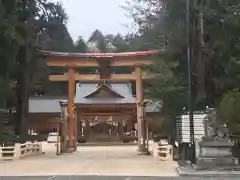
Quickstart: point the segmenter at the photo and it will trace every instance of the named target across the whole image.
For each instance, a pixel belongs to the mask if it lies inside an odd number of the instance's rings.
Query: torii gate
[[[144,137],[144,129],[142,119],[144,115],[144,107],[141,105],[143,101],[143,79],[149,78],[142,71],[143,65],[150,65],[152,62],[152,55],[162,54],[165,52],[162,50],[151,50],[147,51],[133,52],[109,53],[68,53],[48,51],[39,51],[44,57],[46,61],[47,66],[51,66],[68,67],[68,72],[61,75],[49,75],[49,81],[68,81],[68,131],[69,141],[68,148],[75,148],[74,136],[76,136],[75,128],[74,115],[74,95],[75,81],[86,80],[132,80],[136,81],[136,100],[137,118],[138,140],[138,146],[140,152],[144,152],[144,148],[141,143],[145,141]],[[76,67],[100,67],[100,70],[98,74],[80,74],[74,71]],[[134,72],[130,74],[112,74],[110,71],[110,67],[134,67]]]

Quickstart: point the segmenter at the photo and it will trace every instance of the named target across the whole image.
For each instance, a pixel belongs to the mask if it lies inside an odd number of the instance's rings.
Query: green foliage
[[[112,34],[108,34],[105,36],[102,34],[100,30],[94,30],[88,41],[88,43],[92,42],[96,44],[98,46],[96,47],[99,51],[104,52],[126,52],[135,50],[129,42],[128,37],[124,37],[119,34],[116,35],[116,36]]]
[[[187,106],[187,87],[188,83],[187,74],[187,54],[186,13],[186,0],[136,0],[127,4],[127,10],[132,14],[135,21],[140,26],[138,34],[131,36],[135,48],[139,50],[148,49],[159,49],[164,48],[166,52],[164,56],[156,59],[152,67],[149,69],[150,73],[157,73],[155,79],[148,83],[146,87],[146,93],[150,98],[161,99],[164,101],[163,112],[166,116],[166,118],[171,119],[182,111],[182,108]],[[240,51],[239,47],[240,27],[240,3],[236,0],[220,0],[203,1],[203,36],[204,44],[200,46],[201,39],[198,22],[200,9],[199,1],[192,1],[191,22],[191,33],[193,52],[192,71],[193,69],[194,104],[196,109],[202,106],[199,100],[204,99],[203,105],[217,105],[222,95],[232,89],[240,87],[239,80],[239,68]],[[235,104],[234,111],[231,107],[226,108],[226,106],[232,106],[238,99],[230,98],[223,108],[229,111],[224,113],[229,119],[231,114],[231,121],[238,123],[237,110],[238,105]],[[202,58],[199,58],[201,54]]]
[[[0,143],[2,144],[4,143],[6,145],[10,144],[11,145],[15,140],[16,142],[16,136],[14,132],[12,127],[4,125],[0,125]]]
[[[164,117],[158,118],[153,119],[153,121],[152,130],[154,134],[159,134],[166,135],[174,137],[175,135],[175,121],[172,120],[172,117],[162,116]]]
[[[106,43],[105,38],[101,31],[97,29],[92,33],[92,34],[89,39],[88,42],[93,42],[97,44],[97,47],[96,48],[102,52],[106,52]]]
[[[167,62],[166,57],[167,59],[167,56],[163,56],[161,57],[157,57],[155,61],[152,66],[148,69],[149,73],[154,73],[155,75],[153,79],[148,81],[147,84],[148,85],[145,91],[146,95],[150,98],[159,99],[163,100],[164,105],[163,108],[163,113],[166,114],[175,116],[178,113],[182,111],[182,108],[186,106],[187,102],[187,81],[184,75],[185,74],[178,73],[177,75],[177,70],[178,64],[173,62]]]
[[[203,59],[199,61],[197,54],[200,48],[197,44],[199,40],[198,29],[194,26],[198,21],[198,15],[199,7],[196,1],[192,1],[192,8],[193,10],[191,15],[192,39],[195,42],[192,44],[195,55],[193,59],[193,73],[195,100],[197,104],[199,91],[203,90],[206,95],[205,104],[210,105],[214,105],[216,100],[225,92],[235,87],[239,87],[239,68],[238,59],[240,59],[239,52],[239,24],[240,19],[239,10],[239,2],[235,0],[213,0],[211,1],[204,1],[203,5],[204,41],[204,49],[202,49]],[[166,52],[165,56],[154,64],[152,71],[159,73],[149,92],[158,92],[158,99],[165,97],[159,90],[159,86],[165,91],[174,94],[179,92],[179,87],[182,91],[186,90],[187,80],[187,72],[186,25],[186,1],[180,0],[140,0],[145,5],[141,7],[139,1],[136,0],[131,6],[130,10],[134,9],[133,16],[135,20],[139,25],[140,29],[134,40],[137,44],[139,50],[148,47],[156,49],[164,48]],[[205,82],[199,86],[200,81]],[[197,62],[202,60],[202,63]],[[167,65],[167,70],[164,70]],[[201,86],[205,86],[203,89]],[[180,97],[179,101],[182,101]]]
[[[116,48],[116,52],[126,52],[131,51],[133,50],[131,46],[129,45],[125,39],[126,38],[124,38],[119,34],[117,34],[114,38],[112,42],[112,43]]]
[[[239,115],[240,107],[240,93],[239,88],[237,88],[224,94],[222,99],[220,103],[219,111],[218,111],[221,116],[220,116],[223,121],[228,124],[229,128],[230,128],[231,132],[236,130],[239,132],[240,129],[239,128],[237,129],[237,128],[240,124],[240,119]]]
[[[140,28],[138,34],[133,37],[133,45],[137,50],[156,49],[165,49],[166,53],[165,54],[155,58],[154,64],[149,68],[147,69],[150,74],[155,73],[155,78],[147,82],[145,92],[149,98],[159,99],[163,100],[163,114],[167,117],[167,121],[173,121],[173,118],[182,111],[183,107],[186,107],[187,103],[187,75],[186,46],[185,7],[183,1],[169,0],[167,1],[163,0],[157,1],[147,0],[143,0],[144,6],[140,6],[137,0],[132,6],[134,19],[139,24]]]
[[[87,52],[87,46],[85,42],[81,36],[79,36],[77,41],[75,45],[75,51],[80,53],[84,53]]]
[[[13,97],[13,92],[10,86],[11,84],[9,80],[7,79],[2,78],[4,77],[0,77],[0,108],[4,108],[8,105],[8,101],[12,99]]]
[[[16,141],[16,135],[15,137],[14,132],[11,126],[7,125],[7,118],[10,118],[7,115],[7,111],[2,109],[0,109],[0,144],[1,146],[4,142],[5,145],[11,144],[15,139]]]
[[[17,110],[17,114],[15,124],[15,128],[17,133],[25,131],[24,123],[28,107],[28,98],[32,91],[34,92],[39,91],[44,88],[48,72],[44,63],[36,55],[36,49],[42,49],[64,51],[74,51],[74,45],[65,25],[67,17],[61,4],[50,3],[44,0],[17,0],[19,1],[11,0],[0,0],[0,106],[6,109],[14,106]],[[1,135],[5,137],[6,132]]]
[[[209,59],[207,75],[211,77],[215,92],[213,95],[220,97],[224,93],[239,86],[239,65],[237,62],[240,57],[239,48],[238,44],[240,43],[239,35],[240,37],[240,16],[239,12],[240,8],[240,4],[239,1],[233,0],[224,0],[220,1],[214,0],[216,1],[210,1],[206,5],[204,10],[205,16],[205,24],[206,28],[205,33],[208,44],[208,48],[207,50],[210,57]]]

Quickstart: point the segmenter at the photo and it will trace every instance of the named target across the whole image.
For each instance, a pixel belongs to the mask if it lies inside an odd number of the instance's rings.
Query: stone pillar
[[[143,140],[144,142],[144,134],[143,123],[141,117],[142,117],[144,113],[144,107],[139,104],[142,103],[143,99],[143,88],[142,73],[142,69],[141,65],[136,65],[135,67],[136,85],[136,97],[137,103],[136,101],[137,111],[137,125],[138,143],[138,151],[141,153],[145,152],[144,151]]]
[[[69,66],[68,69],[68,148],[73,149],[75,149],[75,136],[74,138],[75,133],[75,129],[74,112],[74,98],[75,80],[75,71],[74,66]]]

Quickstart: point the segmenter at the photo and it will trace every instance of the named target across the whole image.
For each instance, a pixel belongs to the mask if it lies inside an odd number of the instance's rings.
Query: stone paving
[[[52,144],[43,143],[43,149],[46,153],[46,154],[14,161],[0,162],[0,176],[51,176],[53,180],[55,176],[68,175],[70,176],[75,175],[89,175],[93,177],[94,175],[107,176],[166,176],[177,176],[176,169],[177,163],[172,161],[168,162],[158,161],[154,160],[152,156],[143,156],[137,155],[137,151],[136,146],[102,146],[86,147],[88,146],[79,147],[76,153],[57,156],[55,153],[56,147]]]

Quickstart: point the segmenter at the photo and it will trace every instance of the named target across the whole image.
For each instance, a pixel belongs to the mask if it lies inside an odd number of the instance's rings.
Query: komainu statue
[[[229,135],[228,131],[227,126],[226,124],[221,124],[221,123],[217,121],[217,116],[216,109],[212,108],[208,108],[210,109],[207,109],[207,114],[208,114],[204,122],[205,132],[205,137],[208,138],[214,139],[216,140],[220,140],[225,139],[223,140],[229,139]]]

